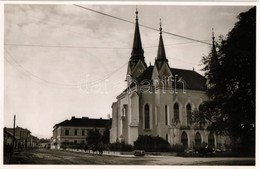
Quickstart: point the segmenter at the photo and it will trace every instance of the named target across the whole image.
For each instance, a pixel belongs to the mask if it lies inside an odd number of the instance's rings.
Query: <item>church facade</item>
[[[223,137],[219,136],[214,133],[209,131],[206,124],[202,125],[192,121],[192,113],[199,111],[202,102],[208,100],[206,92],[206,79],[201,75],[193,70],[188,70],[171,68],[168,62],[163,41],[161,24],[160,27],[159,42],[157,56],[153,65],[147,66],[144,55],[139,28],[138,17],[138,12],[136,12],[136,20],[133,46],[128,66],[126,79],[127,79],[127,89],[117,96],[117,101],[112,104],[112,126],[110,132],[110,143],[117,142],[123,142],[133,145],[139,135],[149,135],[162,137],[172,145],[182,145],[187,149],[206,143],[211,147],[217,147],[218,144],[223,145],[228,141]]]

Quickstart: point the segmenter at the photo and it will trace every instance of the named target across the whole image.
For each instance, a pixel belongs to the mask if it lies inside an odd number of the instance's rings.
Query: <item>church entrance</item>
[[[183,132],[181,136],[181,142],[185,150],[186,149],[188,148],[188,137],[186,133],[187,132]]]
[[[208,145],[210,148],[214,148],[215,146],[215,141],[213,133],[210,133],[208,137]]]
[[[199,132],[197,132],[195,136],[195,147],[198,148],[201,146],[201,136]]]

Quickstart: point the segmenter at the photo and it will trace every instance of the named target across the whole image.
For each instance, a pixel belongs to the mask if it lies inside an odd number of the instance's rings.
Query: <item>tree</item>
[[[238,18],[239,20],[228,34],[226,38],[220,38],[220,44],[216,44],[219,49],[220,50],[216,51],[214,40],[212,50],[208,56],[203,58],[205,75],[208,81],[208,89],[207,91],[210,101],[205,102],[202,107],[202,111],[204,116],[209,122],[211,129],[220,134],[229,134],[235,143],[236,140],[241,145],[243,145],[244,151],[248,151],[255,152],[255,112],[256,64],[256,7],[252,7],[249,11],[239,14]]]
[[[102,136],[98,130],[96,129],[92,129],[94,130],[89,130],[86,139],[88,145],[92,145],[97,146],[97,144],[99,144],[101,140]]]
[[[102,137],[102,141],[104,144],[108,144],[110,140],[110,133],[109,128],[106,128],[104,131],[104,133]]]

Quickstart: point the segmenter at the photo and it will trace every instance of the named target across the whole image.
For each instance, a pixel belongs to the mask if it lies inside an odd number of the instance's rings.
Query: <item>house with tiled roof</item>
[[[19,149],[20,148],[29,148],[36,147],[38,142],[38,138],[32,135],[31,136],[31,131],[26,128],[21,128],[23,127],[16,126],[15,131],[15,139],[16,141],[14,143],[14,147]],[[5,128],[5,131],[11,133],[13,136],[14,130],[13,128],[12,128]]]
[[[104,134],[105,130],[110,128],[111,126],[111,119],[103,119],[101,118],[97,119],[87,118],[89,117],[76,118],[75,116],[71,116],[73,117],[69,120],[68,119],[54,125],[53,130],[53,135],[51,141],[51,148],[54,149],[60,149],[62,144],[64,143],[77,144],[86,144],[86,138],[89,130],[97,129],[102,135]]]
[[[208,99],[206,91],[207,87],[207,81],[205,77],[193,70],[188,70],[173,68],[169,65],[164,46],[162,32],[162,28],[160,23],[159,42],[157,56],[153,65],[147,66],[144,55],[139,28],[138,17],[138,12],[136,12],[136,20],[135,29],[132,52],[129,61],[126,75],[127,87],[124,91],[117,96],[117,101],[112,104],[112,126],[110,132],[110,143],[118,141],[124,142],[133,145],[139,135],[149,135],[162,137],[172,145],[181,145],[187,149],[195,146],[199,146],[204,142],[210,146],[215,148],[218,144],[224,144],[226,140],[222,137],[215,134],[207,129],[207,125],[196,125],[191,119],[192,115],[195,111],[199,111],[201,104]],[[214,36],[213,43],[214,45]]]

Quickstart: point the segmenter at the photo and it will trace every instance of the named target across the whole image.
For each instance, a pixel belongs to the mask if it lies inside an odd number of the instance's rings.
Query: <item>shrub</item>
[[[63,142],[60,147],[61,148],[65,150],[68,148],[75,149],[84,149],[84,146],[86,145],[82,144],[75,144],[72,142]]]
[[[136,141],[134,143],[134,148],[137,149],[142,149],[148,152],[168,152],[170,149],[170,145],[167,141],[162,138],[158,136],[155,137],[146,135],[140,135]]]
[[[183,145],[180,144],[176,144],[171,146],[171,151],[174,152],[181,153],[179,152],[184,152],[185,149]]]
[[[115,143],[111,143],[109,146],[109,150],[114,151],[121,151],[125,152],[132,151],[133,150],[133,146],[129,144],[116,142]]]

